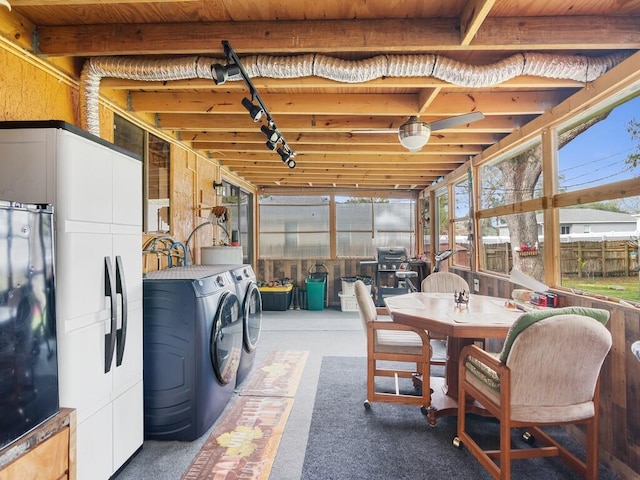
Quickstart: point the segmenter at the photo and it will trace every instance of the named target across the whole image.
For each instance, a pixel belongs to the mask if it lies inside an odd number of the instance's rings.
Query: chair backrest
[[[466,290],[469,293],[469,285],[463,278],[456,274],[449,272],[434,272],[426,277],[421,284],[421,292],[440,293],[452,293],[456,291]]]
[[[375,321],[377,318],[377,310],[374,302],[368,289],[362,280],[356,280],[354,287],[357,305],[358,305],[358,309],[365,331],[367,330],[367,323]]]
[[[506,341],[500,358],[511,370],[511,405],[549,407],[558,406],[581,405],[592,400],[602,364],[612,345],[611,335],[604,325],[608,320],[609,312],[600,309],[566,308],[555,311],[536,312],[523,315],[516,321]],[[514,335],[510,335],[514,330],[520,330]],[[520,328],[522,323],[526,324],[524,328]]]

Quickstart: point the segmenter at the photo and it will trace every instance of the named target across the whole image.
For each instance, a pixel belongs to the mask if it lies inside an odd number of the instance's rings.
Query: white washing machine
[[[230,271],[236,284],[237,294],[242,305],[243,327],[243,346],[238,370],[235,384],[240,385],[249,373],[253,364],[256,350],[260,335],[262,318],[262,301],[255,273],[249,264],[231,267]]]
[[[202,264],[167,269],[149,273],[143,282],[144,300],[144,410],[145,438],[161,440],[195,440],[207,431],[228,404],[236,385],[236,377],[243,347],[243,325],[241,305],[236,292],[236,284],[227,268]]]

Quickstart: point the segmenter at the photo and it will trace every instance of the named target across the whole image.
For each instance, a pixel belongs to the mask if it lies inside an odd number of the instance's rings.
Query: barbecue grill
[[[407,250],[403,247],[377,247],[377,264],[378,262],[377,270],[380,272],[393,272],[399,269],[401,263],[407,263]]]
[[[377,295],[377,306],[384,306],[384,297],[387,296],[407,293],[407,288],[399,288],[397,279],[395,272],[399,270],[402,263],[408,262],[406,248],[402,247],[377,247],[377,271],[376,275]]]

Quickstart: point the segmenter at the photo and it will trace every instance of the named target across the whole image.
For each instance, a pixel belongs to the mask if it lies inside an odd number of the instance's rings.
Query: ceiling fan
[[[402,124],[398,129],[370,130],[356,130],[351,133],[382,133],[397,132],[401,144],[411,152],[419,152],[427,142],[432,131],[441,130],[477,121],[483,119],[484,115],[480,112],[473,112],[452,117],[447,118],[430,123],[423,122],[416,116],[411,116],[408,121]]]

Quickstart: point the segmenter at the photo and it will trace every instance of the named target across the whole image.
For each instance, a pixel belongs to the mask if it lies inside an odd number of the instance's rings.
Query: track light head
[[[296,164],[294,158],[296,154],[292,151],[286,146],[284,146],[277,149],[277,153],[281,156],[282,161],[287,164],[291,168],[295,168]]]
[[[267,138],[268,142],[275,144],[280,140],[281,136],[277,129],[273,126],[262,125],[260,130],[264,133]]]
[[[224,65],[218,64],[214,64],[211,68],[212,76],[214,83],[218,85],[223,84],[231,77],[236,76],[240,74],[240,67],[236,64],[230,64]]]
[[[259,106],[255,105],[252,101],[245,97],[242,100],[242,105],[246,108],[254,122],[260,121],[265,111]]]

